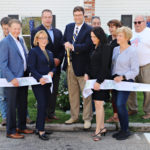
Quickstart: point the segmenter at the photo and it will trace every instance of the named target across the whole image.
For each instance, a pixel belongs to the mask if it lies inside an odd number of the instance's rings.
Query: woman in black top
[[[92,53],[89,66],[87,70],[87,74],[85,74],[84,78],[85,80],[92,79],[96,79],[96,84],[95,82],[94,87],[92,97],[95,103],[96,113],[96,130],[94,136],[93,134],[93,139],[94,141],[98,141],[101,140],[101,135],[105,135],[106,131],[106,129],[104,126],[104,108],[103,106],[105,101],[109,99],[109,91],[107,90],[100,90],[100,85],[105,79],[109,79],[110,77],[110,71],[111,55],[111,51],[109,46],[107,46],[107,39],[105,33],[101,27],[96,27],[92,29],[91,34],[91,38],[95,47],[94,51]]]
[[[115,19],[111,20],[110,20],[107,24],[109,28],[109,31],[111,35],[109,35],[107,41],[108,39],[108,45],[110,46],[111,50],[111,56],[112,58],[113,51],[115,47],[119,46],[118,42],[117,44],[117,38],[116,40],[117,34],[117,29],[121,27],[122,26],[120,21]],[[114,99],[114,98],[113,94],[111,99],[112,103],[112,104],[114,115],[107,120],[105,121],[109,123],[112,122],[119,122],[118,116],[117,109]]]

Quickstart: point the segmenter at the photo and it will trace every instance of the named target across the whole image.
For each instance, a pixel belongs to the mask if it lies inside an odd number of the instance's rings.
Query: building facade
[[[107,22],[111,19],[118,19],[122,21],[124,25],[127,25],[131,27],[133,26],[133,18],[137,15],[141,15],[150,16],[150,0],[125,0],[127,1],[119,0],[67,0],[16,0],[1,0],[0,3],[0,19],[3,17],[8,16],[13,17],[17,17],[22,21],[28,26],[28,22],[25,20],[29,20],[31,18],[35,18],[35,17],[40,19],[41,13],[42,10],[47,8],[52,10],[54,15],[54,22],[55,26],[61,30],[63,32],[65,28],[66,24],[67,24],[73,21],[73,15],[72,11],[74,7],[80,5],[84,7],[85,9],[85,21],[90,24],[91,20],[91,17],[95,15],[100,17],[101,18],[102,26],[106,32],[107,34],[108,32]],[[29,31],[23,31],[24,36],[25,35],[29,35]]]

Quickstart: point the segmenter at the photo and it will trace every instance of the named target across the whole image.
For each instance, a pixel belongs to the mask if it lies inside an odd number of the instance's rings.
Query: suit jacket
[[[46,50],[49,57],[49,63],[46,57],[42,51],[39,46],[38,46],[33,48],[29,51],[28,58],[28,68],[31,73],[33,77],[39,81],[39,79],[44,75],[46,75],[50,72],[54,72],[54,74],[56,70],[53,57],[53,53],[48,50]]]
[[[24,76],[24,64],[23,59],[19,50],[16,43],[10,34],[0,42],[0,69],[2,70],[2,74],[3,78],[6,78],[8,82],[9,82],[15,78]],[[23,41],[20,37],[19,40],[23,48],[26,59],[27,59],[27,56],[26,51],[24,46]]]
[[[48,37],[48,39],[49,43],[47,44],[46,49],[52,51],[50,52],[54,52],[53,53],[54,58],[57,58],[62,62],[64,55],[65,51],[63,43],[63,39],[62,32],[59,30],[55,28],[52,29],[54,34],[54,43],[52,42],[51,37],[50,37],[48,32],[46,28],[42,25],[41,25],[36,28],[32,30],[31,35],[31,43],[32,47],[36,47],[33,45],[34,37],[35,35],[38,31],[43,30],[47,33]],[[60,65],[57,67],[57,71],[60,71],[61,62]]]
[[[112,60],[111,55],[111,50],[110,46],[106,45],[99,45],[93,52],[91,56],[90,63],[89,67],[88,65],[88,69],[87,73],[90,77],[92,79],[97,79],[98,84],[99,83],[101,83],[106,79],[110,79],[111,77],[111,71],[110,64]]]
[[[93,46],[90,35],[91,31],[92,28],[88,25],[85,23],[84,23],[80,30],[80,31],[77,36],[76,40],[74,44],[74,51],[72,53],[72,63],[74,72],[76,76],[83,76],[85,72],[87,64],[89,63],[90,57],[90,51],[92,48],[92,44]],[[67,41],[71,43],[72,43],[73,38],[73,34],[75,25],[75,23],[70,23],[72,24],[68,24],[66,27],[64,35],[64,41],[67,42]],[[66,70],[67,66],[67,56],[64,63],[64,70]]]

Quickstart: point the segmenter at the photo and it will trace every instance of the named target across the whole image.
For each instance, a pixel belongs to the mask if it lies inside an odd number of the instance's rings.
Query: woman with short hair
[[[113,55],[113,49],[118,46],[120,45],[117,43],[117,29],[121,27],[122,25],[120,21],[116,19],[111,19],[113,20],[110,20],[107,24],[109,28],[110,36],[109,34],[107,41],[108,39],[108,44],[110,47]],[[107,120],[105,121],[109,123],[115,122],[119,122],[117,111],[117,108],[115,103],[114,100],[113,95],[111,99],[113,111],[113,114],[114,112],[113,116],[112,116]]]
[[[50,94],[51,96],[50,89],[51,84],[46,82],[46,78],[43,77],[43,75],[50,75],[52,78],[56,69],[55,68],[54,62],[53,55],[51,51],[46,49],[46,46],[48,42],[48,38],[47,33],[43,30],[39,30],[41,31],[37,32],[34,38],[34,45],[35,47],[30,50],[28,58],[28,67],[30,71],[32,76],[38,81],[41,82],[39,83],[41,84],[32,86],[33,91],[35,96],[37,100],[37,113],[36,128],[36,132],[39,136],[40,139],[44,140],[48,140],[49,138],[47,134],[49,133],[47,131],[46,133],[44,127],[45,125],[46,111],[48,99],[50,99]]]
[[[113,51],[112,64],[112,76],[114,81],[118,82],[125,81],[129,82],[133,82],[136,76],[138,75],[139,71],[139,64],[137,55],[136,51],[133,47],[129,45],[129,42],[132,36],[132,32],[130,28],[126,27],[122,27],[117,29],[117,43],[121,46],[116,47]],[[119,91],[113,90],[113,95],[114,95],[117,108],[118,114],[121,130],[117,133],[113,134],[113,138],[115,138],[118,140],[124,140],[128,138],[131,134],[129,131],[128,111],[127,110],[126,105],[130,91]]]
[[[110,20],[107,24],[109,28],[110,35],[108,37],[108,44],[111,46],[112,50],[117,46],[118,46],[116,38],[117,34],[116,32],[118,28],[122,27],[122,25],[120,21],[116,19],[111,19],[113,20]]]

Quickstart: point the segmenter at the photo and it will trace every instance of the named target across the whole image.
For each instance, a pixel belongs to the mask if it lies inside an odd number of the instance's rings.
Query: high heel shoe
[[[93,141],[100,141],[101,140],[101,136],[100,131],[99,133],[94,135],[93,137]]]
[[[104,128],[100,130],[100,132],[101,136],[105,136],[107,132],[107,131],[105,127]],[[103,132],[101,131],[106,130]]]
[[[101,136],[105,136],[107,132],[108,131],[101,133]]]
[[[104,128],[100,130],[97,134],[93,133],[95,134],[92,134],[92,137],[96,136],[96,135],[101,134],[101,136],[105,136],[107,132],[107,131],[105,126]],[[106,130],[106,131],[102,132],[104,130]]]

